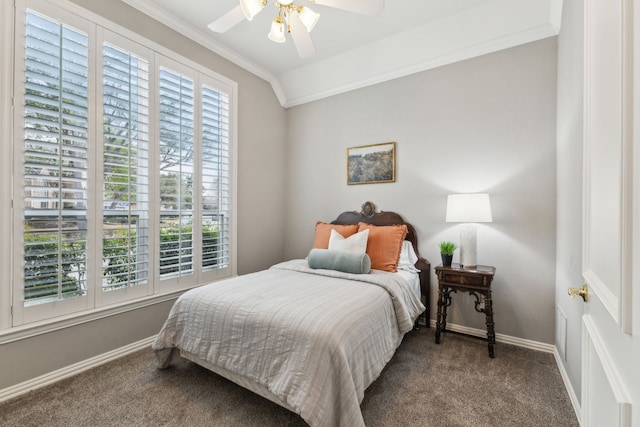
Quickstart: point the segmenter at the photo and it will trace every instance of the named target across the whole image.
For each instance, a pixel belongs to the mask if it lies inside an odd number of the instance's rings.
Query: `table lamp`
[[[448,196],[446,212],[446,222],[457,222],[462,223],[460,234],[460,263],[463,268],[472,268],[477,266],[476,256],[477,252],[477,232],[475,223],[480,222],[492,222],[492,218],[489,194],[456,194]]]

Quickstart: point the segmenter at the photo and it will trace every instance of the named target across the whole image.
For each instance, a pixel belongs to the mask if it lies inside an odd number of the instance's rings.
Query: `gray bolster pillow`
[[[327,269],[356,274],[365,274],[370,272],[371,268],[371,262],[369,256],[365,253],[361,253],[337,250],[320,249],[314,248],[309,252],[308,261],[309,267],[315,269]]]

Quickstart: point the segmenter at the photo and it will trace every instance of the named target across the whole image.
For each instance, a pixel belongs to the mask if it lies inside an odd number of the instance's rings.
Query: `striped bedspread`
[[[413,323],[424,307],[403,279],[397,275],[373,270],[371,274],[357,275],[328,270],[313,270],[308,267],[306,260],[294,260],[276,265],[267,270],[214,283],[188,291],[176,301],[165,324],[153,344],[161,368],[168,366],[174,349],[184,350],[211,365],[241,376],[267,390],[296,412],[311,426],[364,426],[360,406],[365,390],[379,375],[394,353],[404,334],[412,329]]]

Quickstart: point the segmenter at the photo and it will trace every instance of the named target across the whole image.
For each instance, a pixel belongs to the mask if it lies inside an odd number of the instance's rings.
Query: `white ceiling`
[[[306,0],[296,0],[296,4],[305,4],[322,16],[311,34],[316,51],[313,57],[300,59],[290,38],[284,44],[274,43],[266,37],[277,11],[273,0],[250,22],[245,20],[223,34],[211,32],[206,26],[238,5],[239,0],[122,0],[198,42],[215,52],[270,82],[282,105],[289,107],[427,69],[558,34],[562,0],[386,0],[384,10],[379,16],[369,17],[310,3]]]

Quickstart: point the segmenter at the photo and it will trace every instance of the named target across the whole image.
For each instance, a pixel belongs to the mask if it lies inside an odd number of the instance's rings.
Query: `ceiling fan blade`
[[[220,33],[224,33],[225,32],[245,19],[242,9],[240,5],[239,5],[221,17],[209,24],[208,28],[212,31]]]
[[[309,0],[314,3],[356,13],[369,16],[376,16],[380,14],[384,7],[384,0]]]
[[[296,13],[292,13],[289,17],[290,29],[291,36],[299,56],[303,58],[309,57],[315,54],[315,49],[309,33],[304,25]]]

